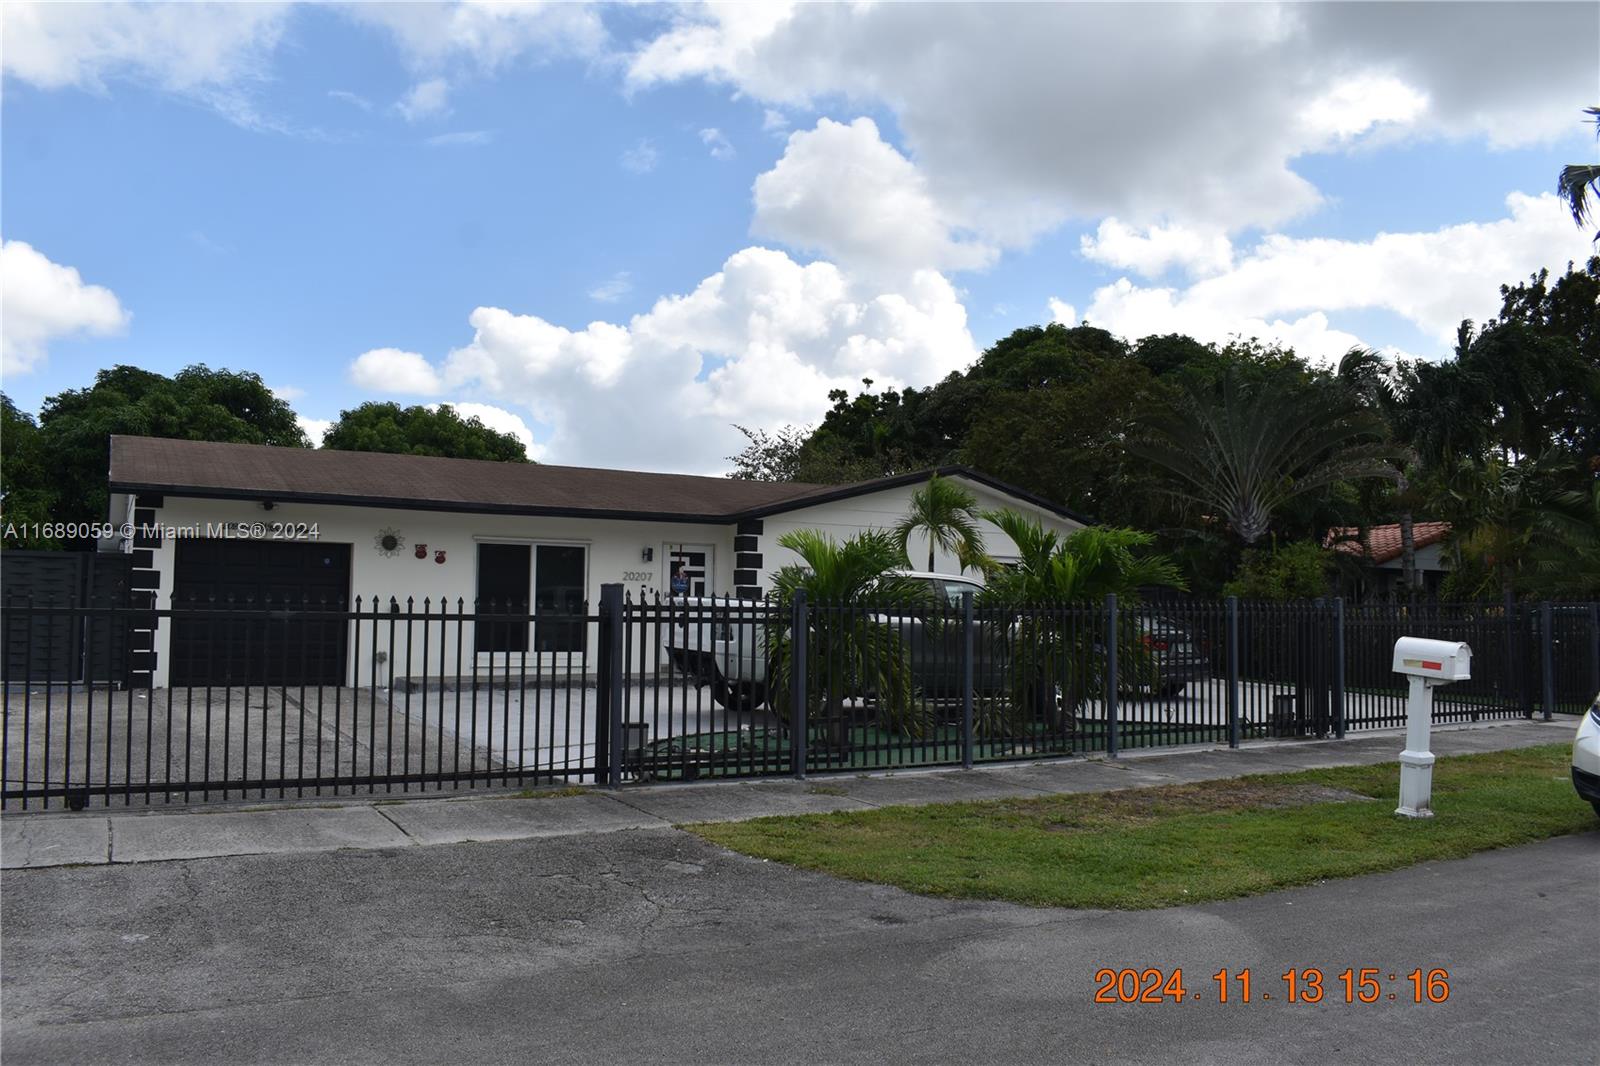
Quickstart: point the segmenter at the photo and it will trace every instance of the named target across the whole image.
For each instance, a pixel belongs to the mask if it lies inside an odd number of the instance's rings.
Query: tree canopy
[[[18,522],[27,511],[56,522],[105,521],[108,504],[109,439],[115,434],[300,447],[309,445],[292,409],[266,386],[258,374],[191,366],[171,377],[123,364],[98,372],[92,386],[58,393],[45,401],[34,432],[28,428],[32,423],[6,399],[5,453],[12,453],[14,432],[21,445],[5,461],[6,518]]]
[[[835,391],[820,425],[753,436],[740,468],[770,479],[838,483],[953,464],[967,465],[1105,523],[1151,531],[1197,593],[1217,594],[1242,565],[1244,544],[1319,546],[1329,528],[1411,523],[1411,517],[1451,521],[1459,532],[1447,549],[1464,570],[1496,540],[1484,526],[1487,516],[1502,516],[1500,544],[1534,544],[1534,528],[1573,529],[1544,519],[1554,501],[1588,491],[1600,475],[1600,256],[1555,278],[1546,271],[1501,289],[1501,310],[1486,323],[1463,322],[1452,359],[1395,359],[1358,349],[1335,366],[1321,366],[1283,347],[1246,339],[1211,345],[1177,333],[1126,341],[1092,326],[1027,326],[995,342],[966,370],[924,388]],[[1271,504],[1250,521],[1220,493],[1202,492],[1174,466],[1214,466],[1220,483],[1268,457],[1259,440],[1234,449],[1233,461],[1219,462],[1226,449],[1199,446],[1207,423],[1216,433],[1278,431],[1284,446],[1257,480],[1255,495]],[[1499,591],[1509,564],[1498,558],[1479,584]],[[1512,591],[1533,592],[1531,567],[1510,573]],[[1164,437],[1170,463],[1154,461],[1151,452]],[[1315,425],[1328,448],[1310,447]],[[1500,489],[1517,484],[1515,508]]]
[[[344,412],[323,437],[322,448],[332,450],[380,452],[514,462],[528,462],[525,447],[517,437],[491,429],[475,416],[464,418],[450,405],[402,407],[392,402],[369,402]]]

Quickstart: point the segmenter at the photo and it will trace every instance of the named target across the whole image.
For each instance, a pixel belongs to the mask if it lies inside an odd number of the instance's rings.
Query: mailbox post
[[[1392,670],[1409,678],[1407,713],[1406,746],[1398,758],[1401,766],[1400,799],[1396,814],[1416,818],[1431,817],[1431,778],[1435,756],[1429,750],[1434,687],[1470,678],[1471,649],[1466,643],[1402,637],[1395,644]]]

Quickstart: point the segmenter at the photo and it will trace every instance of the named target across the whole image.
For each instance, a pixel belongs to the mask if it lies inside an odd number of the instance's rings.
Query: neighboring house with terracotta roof
[[[582,612],[584,603],[598,605],[601,584],[621,583],[635,596],[670,595],[676,571],[691,594],[760,598],[769,587],[774,571],[798,558],[775,542],[786,531],[810,527],[843,539],[869,527],[888,528],[900,520],[928,471],[846,485],[775,483],[712,477],[357,452],[113,436],[110,457],[111,523],[150,527],[117,548],[132,553],[137,605],[163,609],[194,601],[322,602],[348,609],[357,597],[451,603],[512,602],[522,611]],[[494,638],[480,634],[461,658],[515,652],[557,661],[594,641],[593,627],[537,623]],[[1088,523],[1083,517],[965,467],[938,471],[965,484],[984,509],[1016,509],[1065,534]],[[155,685],[216,682],[208,638],[175,636],[168,618],[151,635]],[[371,665],[353,661],[371,648],[316,658],[330,676],[306,678],[307,683],[340,683]],[[1016,547],[987,521],[981,526],[992,556],[1015,558]],[[937,570],[956,574],[956,560],[939,551]],[[912,541],[912,558],[924,558],[927,545]]]
[[[1324,545],[1358,563],[1360,576],[1346,592],[1356,597],[1367,599],[1391,599],[1403,589],[1403,571],[1401,529],[1399,523],[1362,528],[1338,527],[1328,530]],[[1421,595],[1435,596],[1444,576],[1450,569],[1449,556],[1445,550],[1451,527],[1447,522],[1421,521],[1413,523],[1417,589]]]

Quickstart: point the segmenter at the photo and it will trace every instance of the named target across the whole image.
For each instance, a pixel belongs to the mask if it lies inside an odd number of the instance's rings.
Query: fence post
[[[974,761],[974,662],[975,654],[974,611],[973,592],[969,589],[962,592],[963,632],[963,709],[962,764],[964,769],[971,769]]]
[[[622,584],[602,584],[601,589],[599,687],[601,709],[597,719],[597,761],[603,760],[606,784],[613,788],[620,788],[622,773],[622,746],[623,740],[622,717],[622,690],[624,618],[623,589]]]
[[[1227,596],[1226,601],[1227,680],[1227,712],[1229,747],[1238,748],[1241,742],[1240,700],[1239,610],[1239,602],[1237,596]]]
[[[1118,753],[1118,689],[1119,685],[1118,654],[1118,613],[1117,598],[1114,593],[1108,593],[1105,600],[1106,618],[1106,655],[1107,671],[1105,700],[1106,704],[1106,749],[1108,757],[1116,757]]]
[[[1507,632],[1506,648],[1508,685],[1515,690],[1512,696],[1524,717],[1532,718],[1533,699],[1527,680],[1526,663],[1521,651],[1523,634],[1523,621],[1519,616],[1519,607],[1512,593],[1507,591],[1504,596],[1504,608]]]
[[[1590,603],[1589,608],[1592,677],[1589,691],[1600,692],[1600,604]]]
[[[1555,684],[1553,654],[1553,611],[1550,601],[1542,601],[1540,605],[1541,631],[1542,713],[1543,721],[1552,721],[1555,699]]]
[[[807,684],[807,640],[810,625],[805,590],[796,590],[792,605],[790,650],[791,722],[790,720],[792,766],[793,776],[798,779],[805,779],[808,759]]]
[[[1346,684],[1344,599],[1336,596],[1333,602],[1333,661],[1334,665],[1333,682],[1333,712],[1335,737],[1344,740],[1346,729],[1345,718]]]

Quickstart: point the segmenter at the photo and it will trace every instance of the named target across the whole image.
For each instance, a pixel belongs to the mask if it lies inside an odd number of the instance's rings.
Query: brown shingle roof
[[[682,519],[721,520],[812,496],[837,494],[842,486],[764,482],[712,477],[389,454],[151,438],[118,435],[111,438],[110,482],[112,490],[215,497],[288,499],[439,510]]]
[[[1337,527],[1329,531],[1325,542],[1334,550],[1359,557],[1365,556],[1372,564],[1383,564],[1399,558],[1402,552],[1400,524],[1390,524],[1370,527],[1367,531],[1365,546],[1360,540],[1360,530],[1356,527]],[[1421,549],[1443,541],[1452,530],[1449,522],[1413,522],[1414,548]]]

